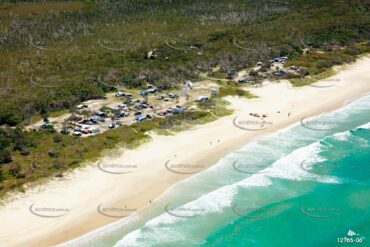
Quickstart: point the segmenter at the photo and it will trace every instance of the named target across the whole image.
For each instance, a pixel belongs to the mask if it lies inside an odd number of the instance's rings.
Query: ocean
[[[63,244],[60,246],[133,247],[159,246],[164,247],[190,247],[194,246],[209,247],[241,246],[256,247],[299,247],[370,246],[370,95],[366,95],[347,104],[338,110],[308,119],[303,119],[298,123],[268,136],[262,137],[227,155],[210,168],[173,185],[147,209],[102,228],[96,230],[77,239]]]

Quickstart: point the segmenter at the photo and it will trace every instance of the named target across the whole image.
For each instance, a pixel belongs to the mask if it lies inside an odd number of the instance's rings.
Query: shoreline
[[[278,83],[270,83],[259,88],[253,88],[247,89],[260,98],[249,100],[233,97],[225,97],[235,112],[231,115],[200,126],[193,130],[182,131],[172,136],[163,136],[153,135],[151,141],[133,150],[125,150],[117,157],[101,157],[101,161],[109,164],[136,164],[138,168],[130,173],[119,175],[105,173],[96,168],[96,164],[77,169],[62,179],[51,181],[23,194],[19,194],[19,198],[0,208],[1,225],[0,242],[8,246],[49,246],[71,240],[119,219],[106,217],[98,213],[96,209],[98,205],[103,203],[110,206],[121,206],[126,204],[133,208],[140,209],[147,206],[176,182],[190,176],[171,172],[165,169],[165,162],[170,160],[180,164],[201,164],[205,170],[228,153],[241,147],[255,139],[275,132],[298,122],[302,119],[314,116],[337,109],[366,93],[370,92],[370,74],[366,73],[370,63],[370,56],[360,58],[333,77],[340,79],[331,87],[306,87],[294,88],[285,81]],[[271,127],[257,131],[248,131],[237,128],[232,123],[235,117],[245,120],[259,120],[249,116],[251,112],[265,113],[269,116],[265,120],[273,123]],[[61,217],[51,218],[37,217],[29,212],[29,207],[31,203],[44,206],[69,208],[69,212]],[[23,239],[15,239],[15,235],[21,235]],[[329,80],[325,79],[314,84],[318,84]]]

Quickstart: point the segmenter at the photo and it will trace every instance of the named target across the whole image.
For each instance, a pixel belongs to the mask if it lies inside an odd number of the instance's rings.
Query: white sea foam
[[[299,181],[302,180],[314,180],[324,183],[336,183],[340,182],[339,178],[311,173],[301,167],[301,162],[308,164],[313,164],[323,162],[323,158],[319,154],[322,146],[319,142],[315,142],[307,146],[299,148],[281,158],[276,161],[269,167],[264,170],[264,173],[256,174],[230,185],[224,186],[201,196],[195,200],[180,206],[195,209],[202,207],[208,209],[204,212],[199,212],[202,214],[222,212],[223,209],[232,205],[233,200],[239,189],[254,186],[268,186],[273,182],[269,179],[273,177]],[[179,221],[187,220],[187,218],[176,217],[166,213],[149,220],[143,227],[131,232],[122,238],[115,246],[142,246],[143,241],[148,240],[154,245],[162,240],[166,240],[169,236],[182,240],[185,236],[181,233],[175,231],[172,226]],[[310,135],[302,135],[301,131],[296,131],[300,123],[297,123],[285,129],[281,130],[270,136],[250,143],[233,154],[226,156],[230,161],[236,155],[250,156],[253,152],[253,157],[259,153],[267,153],[274,157],[279,157],[284,153],[278,148],[265,147],[264,142],[282,147],[289,145],[295,135],[294,141],[297,142],[317,139],[321,132],[313,133]],[[348,113],[359,110],[370,109],[370,104],[369,97],[351,102],[342,108],[329,114],[325,114],[326,117],[338,119],[348,116]],[[200,178],[207,173],[214,171],[222,172],[226,166],[231,165],[223,159],[210,169],[190,177],[179,183],[195,182],[191,179]],[[340,140],[344,140],[350,136],[350,130],[344,132],[336,133],[330,136]],[[357,127],[357,129],[370,129],[370,122]]]
[[[357,127],[356,129],[370,129],[370,122],[367,123]],[[369,117],[370,119],[370,116]]]

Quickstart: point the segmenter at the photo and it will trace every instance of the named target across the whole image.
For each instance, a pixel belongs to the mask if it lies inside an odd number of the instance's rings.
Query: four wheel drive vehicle
[[[95,114],[96,116],[105,118],[107,115],[105,112],[101,111],[97,111]]]
[[[90,121],[94,124],[97,124],[98,120],[97,118],[90,118],[89,121]]]
[[[94,123],[90,120],[84,120],[80,123],[87,125],[93,125]]]
[[[172,113],[173,113],[173,108],[171,107],[167,109],[166,112],[167,114]]]
[[[116,118],[127,117],[129,114],[129,112],[121,111],[119,113],[118,111],[115,115]]]
[[[155,93],[156,91],[156,89],[154,88],[150,88],[152,89],[149,89],[145,92],[150,93]]]
[[[299,67],[297,66],[291,66],[290,69],[292,70],[299,71]]]
[[[82,132],[83,134],[87,134],[91,133],[91,130],[90,130],[86,128],[87,129],[83,129]]]
[[[168,93],[168,95],[169,97],[174,99],[178,97],[177,94],[173,93]]]
[[[101,117],[99,117],[98,120],[100,122],[105,122],[105,118]]]
[[[125,96],[125,93],[123,92],[118,92],[114,95],[117,97],[121,97]]]
[[[42,124],[41,127],[43,129],[53,129],[54,128],[53,124],[49,123],[45,124]]]
[[[272,74],[276,76],[281,76],[285,74],[286,74],[286,72],[282,70],[277,70],[279,71],[274,71]]]
[[[167,110],[168,113],[178,114],[183,112],[187,109],[186,108],[178,106],[174,107],[172,109],[172,107]]]
[[[76,108],[79,110],[85,109],[89,107],[88,106],[84,104],[80,104],[79,106],[78,104]]]
[[[244,83],[248,80],[244,77],[240,77],[238,80],[239,83]]]
[[[165,111],[164,111],[157,112],[157,115],[160,116],[166,116],[167,114],[167,112]]]
[[[73,136],[80,136],[83,134],[79,131],[74,131],[73,134]]]
[[[95,128],[90,131],[93,133],[99,133],[100,131],[100,129],[99,128]]]
[[[135,117],[136,121],[140,121],[139,122],[147,119],[146,116],[138,115],[140,116],[137,116]]]
[[[199,102],[203,102],[208,100],[208,97],[204,96],[200,96],[194,101]]]
[[[140,110],[144,108],[139,104],[138,104],[133,107],[138,110]]]
[[[149,105],[145,103],[137,103],[139,104],[135,105],[135,109],[145,109],[149,107]]]
[[[141,90],[140,89],[139,94],[143,96],[148,95],[148,92],[143,90]]]

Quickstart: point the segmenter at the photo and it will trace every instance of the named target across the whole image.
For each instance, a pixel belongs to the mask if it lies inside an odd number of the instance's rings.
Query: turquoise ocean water
[[[95,246],[99,247],[112,246],[142,247],[149,246],[173,247],[212,246],[216,247],[233,246],[266,247],[361,246],[370,246],[370,94],[360,98],[335,111],[305,120],[269,136],[261,138],[226,156],[210,168],[175,184],[147,210],[90,233],[76,240],[64,244],[61,246]]]

